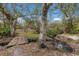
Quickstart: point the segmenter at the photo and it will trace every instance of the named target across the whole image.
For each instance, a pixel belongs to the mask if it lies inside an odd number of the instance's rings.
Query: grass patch
[[[38,40],[39,34],[31,32],[27,32],[26,35],[27,38],[29,42],[33,42],[32,41],[36,42]]]
[[[10,29],[8,28],[2,27],[4,28],[0,28],[0,36],[5,36],[10,35]]]

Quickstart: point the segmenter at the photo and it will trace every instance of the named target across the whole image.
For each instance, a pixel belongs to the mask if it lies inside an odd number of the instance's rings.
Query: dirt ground
[[[31,43],[20,45],[19,45],[7,48],[8,49],[0,49],[0,56],[78,56],[79,55],[79,51],[70,53],[68,52],[61,51],[54,49],[53,48],[49,43],[51,42],[46,42],[48,43],[48,47],[50,48],[47,48],[43,49],[39,48],[38,42],[29,42]],[[25,35],[22,35],[25,33],[21,30],[19,30],[16,32],[20,34],[17,36],[23,36]],[[23,34],[22,34],[22,33],[23,33]]]
[[[30,42],[32,43],[27,44],[14,46],[7,49],[1,50],[0,51],[0,56],[75,56],[79,55],[79,52],[74,52],[70,53],[57,50],[51,49],[53,48],[47,49],[48,48],[44,49],[40,49],[38,46],[38,42],[34,43],[35,42]]]

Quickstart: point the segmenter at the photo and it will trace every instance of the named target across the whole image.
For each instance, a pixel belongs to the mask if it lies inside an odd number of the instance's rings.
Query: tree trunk
[[[16,33],[15,34],[16,28],[16,20],[12,21],[12,23],[10,25],[10,29],[11,29],[10,33],[12,37],[14,37]]]
[[[39,42],[41,48],[46,48],[45,42],[46,40],[46,32],[47,20],[47,16],[48,8],[46,3],[44,4],[43,4],[42,8],[43,6],[42,11],[42,16],[40,29]]]
[[[9,12],[7,12],[5,8],[4,9],[2,2],[0,5],[0,11],[5,15],[3,16],[7,16],[6,17],[10,23],[9,24],[11,30],[10,33],[11,31],[10,35],[12,36],[15,36],[15,32],[16,20],[13,19],[16,19],[12,16],[11,15]]]
[[[73,18],[71,17],[69,21],[70,29],[69,33],[73,33]]]
[[[64,29],[65,33],[73,33],[73,18],[71,17],[65,21],[67,22],[65,25],[65,31]]]

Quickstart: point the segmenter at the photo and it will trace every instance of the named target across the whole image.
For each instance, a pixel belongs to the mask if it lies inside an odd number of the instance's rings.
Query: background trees
[[[10,34],[11,36],[15,36],[16,23],[16,20],[18,16],[17,15],[16,8],[15,10],[16,6],[17,5],[13,4],[12,8],[13,6],[14,16],[12,12],[12,14],[4,7],[7,7],[3,4],[0,4],[0,13],[1,11],[6,18],[8,20],[6,22],[10,23],[8,25],[10,29]],[[6,3],[6,5],[7,5],[7,4]],[[5,19],[4,18],[4,20],[5,20]]]
[[[78,4],[67,4],[61,3],[63,4],[59,4],[60,8],[60,9],[64,15],[64,20],[65,32],[68,33],[72,33],[73,29],[73,15],[75,12],[77,5]]]
[[[25,33],[33,31],[35,32],[29,35],[35,34],[39,34],[39,41],[40,47],[42,44],[42,46],[44,45],[45,47],[45,41],[47,36],[52,38],[57,35],[61,32],[63,33],[63,31],[66,33],[73,33],[73,31],[75,32],[74,28],[78,29],[78,23],[79,19],[78,21],[79,18],[74,16],[77,16],[75,15],[75,11],[78,10],[77,5],[78,4],[62,4],[64,3],[60,4],[56,4],[52,5],[52,3],[45,3],[41,4],[0,4],[0,12],[2,13],[3,17],[4,27],[8,27],[10,30],[10,34],[11,36],[15,36],[16,30],[16,25],[17,27],[16,22],[17,18],[21,18],[20,17],[24,19],[21,19],[21,20],[25,19],[24,20],[25,23],[23,27],[22,25],[20,29],[24,29],[25,31]],[[63,17],[61,17],[61,19],[63,18],[63,20],[55,22],[54,21],[52,22],[49,21],[53,20],[52,12],[56,11],[57,9],[61,10],[60,11],[57,11],[58,13],[61,11],[62,13]],[[48,22],[51,23],[48,28]],[[57,14],[54,14],[55,17],[58,18],[60,17],[58,16],[56,17],[55,15]],[[52,8],[51,12],[50,12],[50,8],[51,10]],[[47,17],[50,16],[50,15],[51,14],[51,16],[51,17]],[[27,29],[30,28],[30,30]],[[56,7],[53,6],[55,5]],[[55,34],[54,36],[52,35]],[[47,14],[49,13],[50,13],[50,14]],[[64,31],[63,29],[64,27]],[[26,34],[24,35],[26,36]],[[51,8],[50,7],[51,5]]]

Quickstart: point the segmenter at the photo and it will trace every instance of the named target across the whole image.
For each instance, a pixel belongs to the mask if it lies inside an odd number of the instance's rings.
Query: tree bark
[[[16,20],[15,20],[11,22],[13,23],[10,24],[10,31],[11,29],[10,33],[13,38],[16,34],[15,32],[16,30]]]
[[[43,3],[45,4],[42,4],[42,16],[40,29],[39,42],[41,48],[46,48],[46,44],[45,43],[46,39],[46,35],[47,23],[47,16],[49,5],[48,7],[47,3]]]

